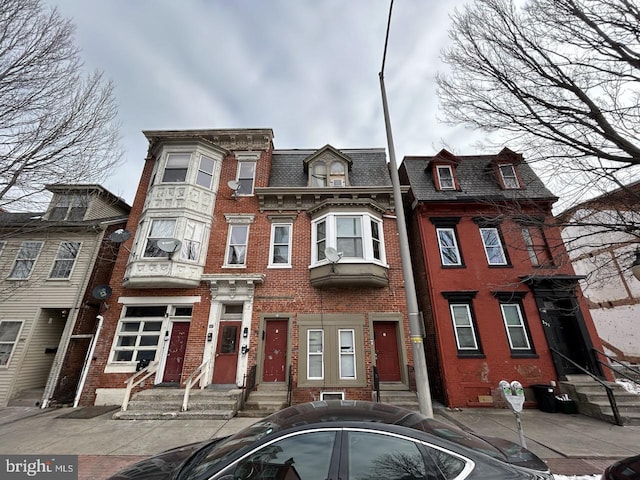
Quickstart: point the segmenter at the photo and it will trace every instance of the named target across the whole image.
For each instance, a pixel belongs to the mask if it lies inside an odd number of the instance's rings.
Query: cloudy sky
[[[379,79],[390,0],[334,0],[312,1],[272,0],[101,0],[44,0],[76,23],[76,36],[87,70],[100,69],[114,82],[126,162],[106,183],[106,188],[132,202],[148,145],[141,130],[208,128],[273,128],[275,148],[317,148],[328,143],[338,148],[387,147],[381,103]],[[440,51],[448,42],[449,16],[464,0],[397,0],[394,4],[385,76],[397,161],[408,155],[432,155],[445,146],[459,154],[479,153],[471,144],[482,135],[444,125],[439,119],[434,75],[441,68]]]

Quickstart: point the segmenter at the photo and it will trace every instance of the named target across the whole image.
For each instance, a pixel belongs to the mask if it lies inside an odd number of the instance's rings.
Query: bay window
[[[168,258],[170,253],[159,248],[158,243],[159,240],[175,238],[176,223],[176,219],[153,219],[151,225],[145,247],[143,256],[147,258]]]

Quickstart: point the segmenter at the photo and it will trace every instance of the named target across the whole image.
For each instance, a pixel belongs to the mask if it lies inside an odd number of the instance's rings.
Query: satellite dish
[[[177,251],[180,247],[182,242],[177,239],[168,238],[166,239],[159,239],[157,242],[157,247],[161,250],[168,253],[173,253]]]
[[[96,299],[101,300],[105,300],[110,297],[112,293],[112,289],[107,285],[97,285],[92,291],[92,296]]]
[[[227,183],[227,184],[229,188],[235,192],[240,189],[240,184],[238,181],[232,180]]]
[[[343,254],[332,247],[327,247],[324,252],[326,257],[329,261],[333,263],[337,263],[342,257]]]
[[[128,231],[124,229],[119,229],[113,232],[109,235],[109,239],[113,242],[116,243],[120,243],[124,242],[130,238],[132,234]]]

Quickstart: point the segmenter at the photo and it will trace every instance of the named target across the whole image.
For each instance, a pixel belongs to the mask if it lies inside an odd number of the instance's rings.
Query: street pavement
[[[0,454],[78,455],[78,480],[103,480],[127,465],[170,448],[189,443],[234,433],[258,420],[254,418],[234,418],[227,420],[111,420],[112,413],[93,407],[40,409],[36,407],[7,407],[0,410]],[[521,413],[521,422],[528,448],[547,462],[553,473],[564,475],[590,475],[602,473],[605,467],[617,459],[640,454],[640,426],[619,426],[576,414],[548,413],[528,408]],[[482,435],[500,437],[520,443],[515,416],[510,410],[488,408],[460,409],[434,408],[435,418]]]

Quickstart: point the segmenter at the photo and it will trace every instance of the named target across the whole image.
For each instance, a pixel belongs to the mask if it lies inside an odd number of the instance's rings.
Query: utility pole
[[[393,188],[393,194],[396,211],[400,250],[407,306],[416,382],[420,412],[428,417],[433,419],[433,413],[422,332],[423,327],[418,306],[409,246],[407,230],[397,165],[389,115],[386,91],[384,81],[384,71],[393,3],[391,0],[390,5],[383,57],[382,66],[379,75],[390,163],[390,171]]]

